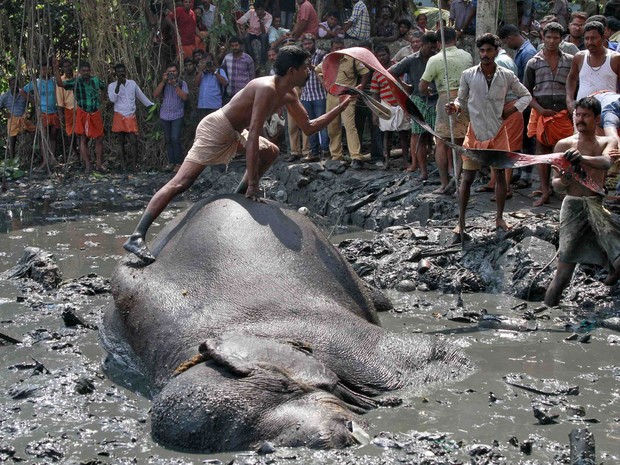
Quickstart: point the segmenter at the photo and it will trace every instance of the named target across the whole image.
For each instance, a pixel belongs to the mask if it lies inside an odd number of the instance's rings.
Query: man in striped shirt
[[[370,39],[371,33],[369,13],[363,0],[358,0],[355,4],[351,16],[344,24],[343,29],[345,33],[345,38],[360,40],[366,40]]]
[[[232,97],[246,86],[256,75],[255,64],[251,56],[244,52],[241,43],[241,39],[234,37],[229,40],[229,43],[231,52],[226,55],[223,61],[222,66],[225,70],[228,77],[229,83],[227,90],[228,97]]]
[[[557,21],[546,24],[543,30],[544,48],[527,62],[524,74],[524,84],[533,97],[530,106],[532,108],[528,126],[527,137],[535,137],[536,143],[535,154],[541,154],[552,153],[555,145],[558,141],[572,135],[573,131],[573,125],[566,106],[566,86],[567,78],[571,68],[573,56],[565,53],[558,48],[565,30]],[[538,169],[541,186],[540,190],[541,198],[534,202],[534,206],[540,206],[548,203],[550,196],[550,166],[546,164],[538,164]]]
[[[391,106],[392,117],[388,120],[380,119],[373,113],[373,119],[376,125],[378,123],[379,127],[383,134],[384,162],[384,169],[389,169],[391,141],[394,132],[398,132],[403,157],[406,159],[408,152],[408,147],[410,124],[410,120],[404,113],[393,94],[388,84],[386,77],[376,71],[373,75],[371,85],[371,92],[375,98],[380,97],[380,100]],[[383,67],[388,68],[390,64],[390,53],[389,49],[386,45],[380,44],[375,47],[375,55]]]
[[[323,50],[317,49],[314,37],[310,33],[303,36],[302,46],[311,55],[310,62],[309,78],[302,91],[300,99],[310,118],[314,120],[326,112],[326,94],[325,90],[319,81],[315,72],[314,68],[322,62],[326,54]],[[310,148],[310,154],[305,161],[317,161],[320,155],[326,157],[329,153],[329,142],[326,127],[317,133],[308,137],[303,134],[304,148],[309,142]],[[309,139],[308,143],[305,139]]]

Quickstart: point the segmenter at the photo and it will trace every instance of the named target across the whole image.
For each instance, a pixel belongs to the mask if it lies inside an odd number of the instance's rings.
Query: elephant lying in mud
[[[387,391],[462,378],[471,372],[473,364],[460,350],[435,337],[422,335],[398,336],[381,329],[375,308],[363,284],[349,265],[308,218],[273,203],[254,203],[240,195],[227,195],[199,202],[171,222],[158,236],[151,248],[158,259],[146,268],[132,267],[127,258],[119,264],[113,277],[114,305],[106,312],[101,338],[110,355],[130,357],[153,389],[152,432],[155,441],[174,449],[213,452],[249,449],[267,440],[277,445],[322,448],[342,448],[356,443],[366,422],[359,415],[378,404],[372,398]],[[175,369],[187,362],[185,371],[175,375]]]

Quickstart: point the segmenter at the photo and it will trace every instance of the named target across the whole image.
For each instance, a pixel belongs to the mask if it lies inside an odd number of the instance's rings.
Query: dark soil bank
[[[29,463],[398,463],[573,463],[573,459],[593,454],[589,440],[574,436],[570,450],[568,432],[589,427],[601,441],[595,455],[599,462],[616,463],[620,425],[619,390],[620,368],[617,363],[620,321],[619,288],[603,286],[604,270],[580,265],[559,309],[545,309],[540,302],[554,270],[558,237],[559,199],[547,207],[531,209],[530,189],[518,191],[507,204],[507,218],[514,228],[507,233],[496,233],[491,193],[473,194],[467,221],[472,240],[461,246],[452,235],[457,213],[456,198],[431,194],[437,186],[395,169],[386,172],[370,164],[358,172],[336,162],[301,164],[278,162],[261,183],[266,196],[297,208],[304,206],[328,234],[338,234],[351,225],[373,233],[340,240],[339,249],[363,279],[389,296],[395,308],[381,318],[391,330],[432,332],[462,345],[479,363],[492,365],[459,385],[434,392],[405,394],[403,407],[381,409],[371,415],[373,443],[363,448],[338,451],[274,450],[266,444],[259,453],[212,456],[187,455],[161,449],[148,437],[149,400],[110,383],[100,366],[104,355],[95,338],[103,309],[110,302],[108,274],[122,253],[120,246],[137,221],[137,213],[171,175],[159,173],[58,176],[10,183],[0,198],[0,223],[2,230],[0,297],[0,462]],[[191,202],[208,195],[233,191],[241,176],[243,162],[235,159],[228,168],[209,168],[182,198]],[[508,373],[516,369],[507,358],[520,350],[575,362],[567,371]],[[72,221],[81,240],[74,244],[70,232],[57,226]],[[469,402],[473,408],[460,425],[460,409]],[[601,360],[601,366],[576,363],[582,352],[584,360]],[[499,305],[484,304],[487,294],[497,294]],[[164,223],[178,211],[171,207],[160,223]],[[516,428],[514,434],[503,424],[506,420]],[[24,246],[40,246],[54,253],[28,248]],[[132,212],[121,217],[109,216],[116,212]]]

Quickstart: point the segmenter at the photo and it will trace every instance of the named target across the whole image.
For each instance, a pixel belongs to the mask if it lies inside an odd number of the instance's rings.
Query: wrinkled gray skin
[[[379,328],[377,314],[363,284],[343,258],[309,219],[274,203],[256,203],[236,194],[199,202],[161,231],[151,249],[158,259],[146,268],[132,267],[126,258],[117,268],[112,282],[115,305],[106,312],[101,338],[109,353],[123,353],[123,343],[131,345],[131,355],[153,388],[152,434],[157,442],[174,449],[215,452],[248,449],[266,440],[278,445],[339,448],[354,444],[360,438],[353,432],[366,425],[360,414],[376,405],[370,397],[401,388],[465,377],[474,366],[461,351],[432,336],[414,335],[404,339]],[[201,352],[207,360],[174,377],[176,367]]]

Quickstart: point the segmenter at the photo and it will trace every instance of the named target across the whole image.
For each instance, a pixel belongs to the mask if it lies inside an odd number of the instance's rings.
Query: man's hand
[[[258,184],[250,183],[246,191],[245,196],[247,198],[257,202],[262,202],[261,198],[260,197],[260,191],[258,187]]]
[[[353,102],[357,99],[357,95],[347,94],[345,95],[340,97],[339,105],[343,108],[343,111],[345,109]]]
[[[611,149],[608,154],[612,159],[616,160],[620,158],[620,148],[613,148],[615,149]]]
[[[539,113],[540,115],[544,117],[548,117],[555,116],[557,112],[552,109],[542,109]]]
[[[453,102],[449,102],[445,104],[445,110],[448,115],[452,115],[458,112],[458,108],[456,104]]]
[[[502,119],[505,120],[511,116],[513,114],[518,111],[514,106],[513,107],[507,108],[505,108],[502,112]]]
[[[571,148],[564,152],[564,158],[570,162],[571,164],[576,165],[580,163],[582,158],[580,152],[576,149]]]

